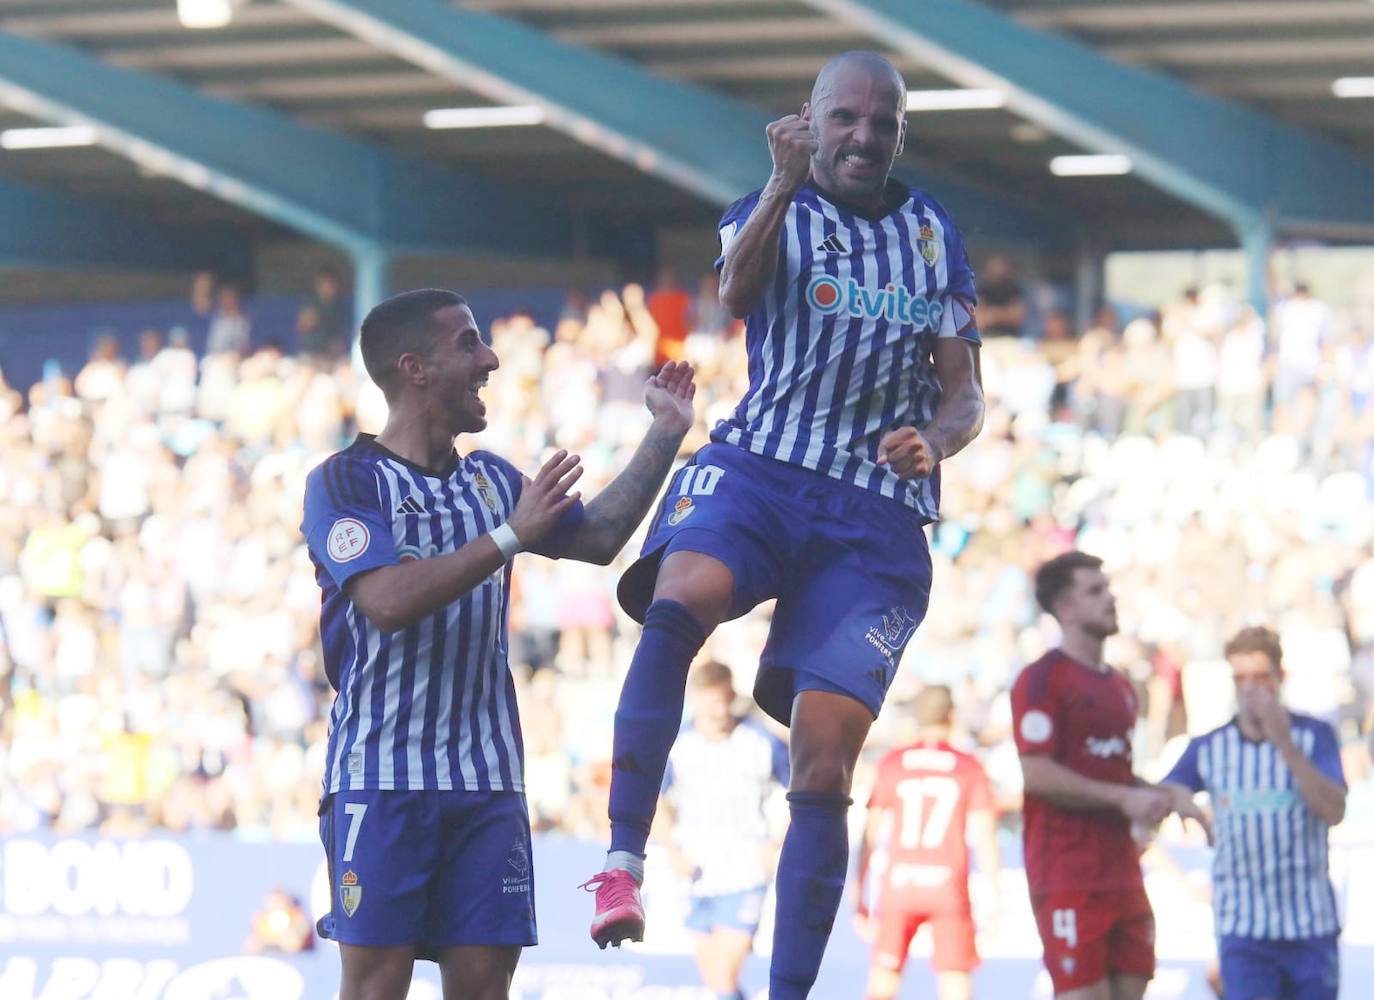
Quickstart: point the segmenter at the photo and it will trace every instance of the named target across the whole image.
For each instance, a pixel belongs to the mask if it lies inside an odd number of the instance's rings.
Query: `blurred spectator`
[[[689,317],[691,306],[691,296],[679,286],[676,274],[672,268],[666,266],[659,269],[653,292],[648,296],[648,309],[657,327],[658,332],[655,347],[654,363],[657,368],[669,361],[681,360],[684,355],[684,346],[690,330]]]
[[[313,949],[315,944],[314,925],[298,900],[286,891],[278,890],[269,893],[261,909],[253,917],[250,935],[244,943],[244,952],[251,954],[271,953],[296,954]]]
[[[1276,402],[1283,405],[1291,404],[1300,390],[1313,384],[1316,379],[1322,358],[1322,351],[1329,338],[1332,319],[1329,307],[1322,301],[1313,297],[1307,284],[1300,282],[1295,285],[1292,296],[1280,302],[1275,309],[1274,327],[1277,367],[1274,389]]]
[[[979,327],[983,338],[1022,337],[1026,316],[1026,301],[1022,284],[1014,272],[1010,261],[1005,256],[996,255],[989,257],[977,277]]]
[[[1259,431],[1264,401],[1265,371],[1265,323],[1251,305],[1247,304],[1242,307],[1240,319],[1223,334],[1218,355],[1216,387],[1221,424],[1247,440]]]
[[[1211,425],[1218,372],[1218,348],[1211,331],[1207,326],[1196,287],[1185,290],[1183,301],[1166,311],[1163,320],[1163,334],[1173,350],[1174,424],[1178,433],[1206,435]]]
[[[344,295],[343,285],[337,272],[329,266],[317,271],[313,283],[312,294],[299,311],[296,322],[301,354],[312,360],[325,361],[335,359],[346,353],[350,333],[351,309]]]
[[[242,356],[248,351],[251,327],[251,320],[242,312],[241,293],[238,287],[230,282],[219,286],[216,296],[216,308],[210,320],[206,352],[210,354],[233,353]]]

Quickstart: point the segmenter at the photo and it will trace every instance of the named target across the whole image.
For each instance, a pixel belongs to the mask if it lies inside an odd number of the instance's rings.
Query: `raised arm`
[[[650,508],[670,471],[682,442],[694,419],[692,401],[695,391],[692,367],[684,362],[670,362],[646,385],[645,402],[655,419],[624,470],[599,494],[586,505],[585,515],[576,533],[560,554],[567,558],[603,565],[608,564],[625,545]]]
[[[768,124],[766,132],[774,167],[751,215],[725,249],[719,289],[720,301],[735,318],[744,318],[755,308],[775,273],[778,260],[779,239],[791,200],[809,177],[811,157],[818,146],[809,119],[790,115]]]
[[[1337,825],[1343,821],[1346,807],[1347,788],[1342,781],[1333,780],[1332,775],[1341,776],[1341,766],[1338,745],[1329,730],[1319,730],[1315,750],[1325,767],[1321,768],[1298,747],[1292,736],[1290,716],[1272,689],[1259,689],[1250,696],[1255,703],[1257,716],[1265,739],[1271,742],[1290,770],[1300,793],[1309,810],[1329,825]]]

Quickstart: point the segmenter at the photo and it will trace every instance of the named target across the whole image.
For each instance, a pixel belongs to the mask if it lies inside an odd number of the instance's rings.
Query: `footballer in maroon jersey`
[[[1025,777],[1025,868],[1032,905],[1044,947],[1044,959],[1059,1000],[1140,1000],[1154,972],[1154,918],[1144,889],[1132,824],[1154,826],[1180,804],[1182,814],[1206,823],[1194,805],[1178,803],[1168,791],[1141,782],[1133,773],[1131,748],[1138,707],[1131,684],[1103,661],[1104,640],[1118,630],[1115,602],[1098,558],[1072,551],[1045,563],[1036,574],[1036,601],[1062,626],[1062,645],[1021,671],[1011,692],[1015,735]]]

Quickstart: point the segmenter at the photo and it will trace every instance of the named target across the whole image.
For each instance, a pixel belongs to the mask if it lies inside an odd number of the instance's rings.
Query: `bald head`
[[[830,197],[864,211],[881,212],[888,178],[896,157],[903,148],[906,132],[905,108],[906,88],[902,77],[887,59],[873,51],[850,51],[829,59],[817,76],[810,101],[803,107],[801,117],[811,123],[818,147],[812,157],[811,176],[818,187]]]
[[[898,96],[900,110],[904,113],[907,87],[900,73],[885,57],[871,50],[852,50],[832,57],[820,70],[813,85],[810,102],[814,106],[833,95],[841,78],[852,73],[866,74],[873,82],[890,83]]]

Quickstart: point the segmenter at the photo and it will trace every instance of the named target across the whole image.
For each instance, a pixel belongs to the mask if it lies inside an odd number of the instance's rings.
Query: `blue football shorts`
[[[1337,937],[1333,935],[1307,939],[1285,941],[1222,936],[1219,942],[1220,972],[1225,1000],[1336,1000],[1339,993],[1339,954]]]
[[[669,553],[681,550],[703,553],[722,561],[734,575],[732,618],[773,597],[777,603],[753,696],[768,715],[788,725],[795,693],[805,689],[842,693],[862,702],[876,718],[905,648],[927,611],[932,569],[922,515],[900,503],[817,472],[758,456],[729,444],[709,444],[671,479],[639,558],[620,580],[619,598],[627,613],[640,622],[652,598],[659,563]]]
[[[320,809],[320,834],[327,855],[332,907],[321,928],[341,944],[382,947],[415,944],[421,957],[432,957],[436,948],[464,945],[525,946],[537,944],[531,838],[525,796],[518,792],[424,791],[339,791],[326,797]]]
[[[760,887],[740,892],[706,896],[694,896],[691,901],[691,908],[685,921],[686,927],[695,932],[708,934],[719,928],[741,931],[751,936],[755,933],[762,918],[766,887]]]

